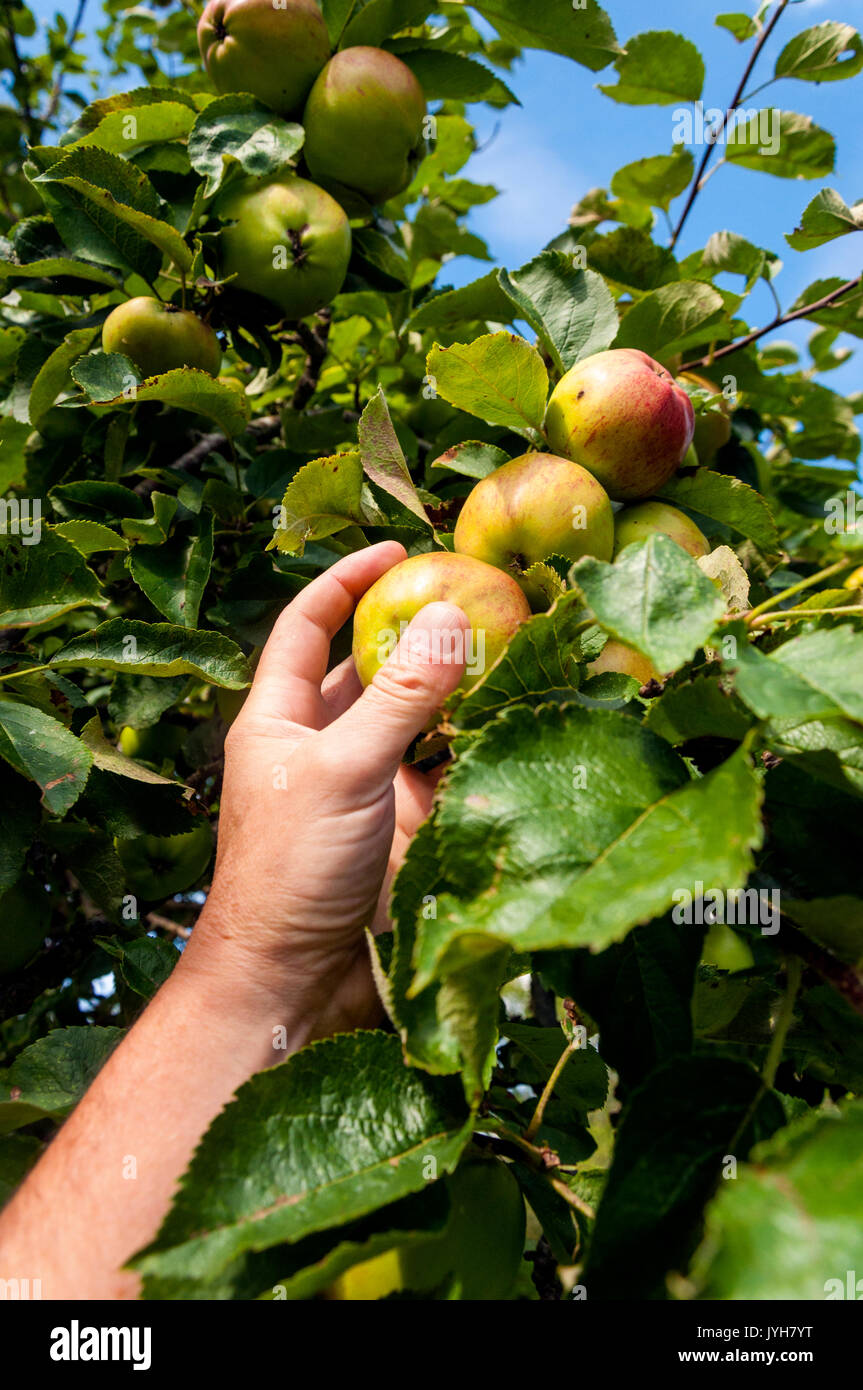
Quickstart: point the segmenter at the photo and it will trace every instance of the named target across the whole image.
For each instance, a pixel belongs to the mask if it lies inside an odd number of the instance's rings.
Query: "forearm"
[[[247,984],[241,972],[215,968],[209,954],[190,949],[115,1052],[15,1198],[0,1216],[0,1277],[40,1280],[43,1298],[111,1299],[136,1297],[138,1277],[122,1268],[124,1261],[156,1235],[177,1183],[208,1124],[246,1079],[305,1044],[314,1024],[278,1004]]]

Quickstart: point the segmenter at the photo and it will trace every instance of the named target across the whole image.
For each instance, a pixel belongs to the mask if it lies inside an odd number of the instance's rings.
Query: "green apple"
[[[283,317],[301,319],[330,303],[344,282],[351,253],[351,234],[348,219],[339,204],[321,188],[292,174],[280,174],[264,179],[245,179],[231,186],[217,203],[217,214],[234,225],[224,227],[221,237],[223,275],[235,277],[232,283],[238,288],[261,296],[278,306]]]
[[[304,159],[313,178],[320,183],[340,185],[360,193],[373,202],[383,202],[403,191],[410,183],[425,152],[424,124],[427,104],[422,87],[405,62],[383,49],[360,46],[347,48],[335,54],[317,78],[308,99],[303,117],[305,132]]]
[[[680,466],[693,439],[694,410],[686,392],[663,366],[638,349],[612,349],[584,359],[565,374],[550,396],[546,417],[546,432],[553,451],[579,463],[596,476],[614,500],[640,499],[656,491]]]
[[[588,670],[591,676],[608,672],[627,674],[638,680],[641,686],[648,684],[652,680],[661,678],[647,657],[633,648],[613,639],[609,639],[598,658],[588,665]]]
[[[472,628],[466,643],[457,632],[440,633],[441,650],[450,651],[449,643],[455,642],[454,654],[466,659],[466,673],[457,690],[465,693],[485,675],[503,651],[516,629],[531,614],[528,603],[517,582],[500,570],[473,557],[440,551],[408,558],[387,571],[360,599],[354,618],[353,657],[362,685],[367,686],[392,652],[405,627],[423,607],[432,602],[451,602],[463,610]]]
[[[843,586],[847,589],[852,590],[863,589],[863,566],[858,566],[845,578]]]
[[[125,354],[147,378],[182,367],[196,368],[214,377],[218,376],[222,359],[222,348],[213,329],[192,312],[147,296],[137,296],[118,306],[109,313],[103,325],[102,334],[103,352]]]
[[[125,871],[126,885],[129,891],[148,901],[161,900],[191,887],[201,876],[208,866],[212,855],[213,839],[209,822],[202,818],[190,832],[171,836],[142,835],[133,839],[120,839],[115,842],[118,855]]]
[[[727,403],[723,402],[719,409],[712,409],[695,415],[695,421],[693,443],[700,465],[710,465],[718,451],[731,438],[731,427],[730,410]],[[713,394],[718,394],[720,389],[710,380],[696,373],[681,373],[681,379]]]
[[[660,501],[646,501],[625,507],[616,514],[614,528],[614,552],[615,556],[628,545],[643,540],[651,534],[663,533],[694,557],[707,555],[710,550],[709,543],[701,531],[691,519],[679,509]]]
[[[556,554],[574,560],[589,554],[605,561],[611,560],[614,537],[614,515],[610,500],[602,485],[583,466],[549,453],[527,453],[500,466],[472,489],[459,515],[454,532],[454,549],[461,554],[471,555],[512,574],[520,582],[519,575],[535,563]],[[523,585],[530,599],[534,595]]]
[[[447,1224],[441,1234],[397,1247],[351,1268],[331,1285],[325,1296],[333,1300],[370,1301],[404,1291],[424,1292],[448,1287],[450,1297],[463,1301],[505,1301],[513,1297],[523,1253],[525,1232],[525,1211],[520,1189],[508,1167],[500,1161],[470,1158],[447,1180],[452,1208]]]
[[[40,949],[49,929],[51,910],[50,898],[34,879],[25,876],[0,895],[0,977],[24,967]]]
[[[314,0],[209,0],[198,23],[197,31],[199,48],[207,73],[220,93],[240,92],[252,94],[267,106],[285,116],[298,114],[314,82],[330,55],[330,44],[326,25],[319,4]]]
[[[733,974],[750,968],[754,963],[754,957],[748,942],[725,923],[714,923],[709,928],[704,940],[701,959],[702,963],[712,965]]]
[[[163,722],[154,726],[142,729],[136,729],[128,725],[121,727],[118,743],[120,750],[125,756],[161,765],[166,758],[173,759],[188,736],[190,731],[179,725]]]

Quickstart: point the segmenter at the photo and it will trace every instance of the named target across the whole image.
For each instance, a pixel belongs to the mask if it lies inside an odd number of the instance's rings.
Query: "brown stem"
[[[681,372],[691,371],[699,367],[710,367],[717,361],[741,350],[777,328],[828,306],[860,285],[863,276],[857,276],[822,298],[777,318],[765,326],[750,333],[735,342],[692,362],[685,363],[680,369]]]
[[[695,200],[700,190],[703,178],[717,141],[725,131],[731,116],[738,108],[752,72],[763,48],[774,28],[790,0],[780,0],[778,7],[760,35],[754,46],[745,70],[730,105],[726,110],[718,129],[713,133],[713,137],[706,147],[692,185],[685,205],[670,241],[670,249],[674,248],[680,236]]]
[[[297,411],[302,411],[316,391],[322,368],[327,356],[329,335],[331,323],[331,311],[327,309],[318,314],[319,324],[314,330],[302,323],[297,324],[296,335],[306,352],[306,361],[304,371],[295,389],[291,402],[291,408]]]

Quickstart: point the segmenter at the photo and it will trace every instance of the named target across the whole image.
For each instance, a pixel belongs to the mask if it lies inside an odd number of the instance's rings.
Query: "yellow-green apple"
[[[394,649],[406,626],[425,605],[434,602],[449,602],[461,608],[470,623],[470,634],[446,629],[438,635],[442,653],[465,659],[467,671],[457,690],[465,692],[478,682],[499,657],[517,628],[530,614],[529,604],[517,583],[503,571],[470,556],[441,551],[409,557],[386,572],[361,598],[354,617],[353,657],[362,684],[367,686]]]
[[[454,532],[455,552],[471,555],[512,574],[533,600],[533,587],[521,582],[520,574],[535,563],[555,554],[573,560],[589,554],[607,562],[611,557],[614,539],[614,514],[608,495],[594,476],[578,464],[550,453],[527,453],[500,466],[472,489],[459,515]]]
[[[628,545],[643,540],[651,534],[662,533],[669,537],[695,558],[709,554],[710,548],[708,541],[693,521],[681,510],[661,501],[645,501],[625,507],[616,514],[614,525],[614,552],[615,556]]]
[[[654,492],[679,468],[693,439],[694,410],[686,392],[660,363],[635,349],[612,349],[584,359],[565,374],[551,395],[546,416],[546,431],[552,450],[581,464],[597,477],[611,497],[620,500],[638,499]]]
[[[642,686],[655,679],[661,679],[648,658],[634,648],[610,638],[597,659],[587,665],[590,675],[595,675],[609,672],[629,675],[637,679]]]
[[[218,377],[222,358],[222,349],[213,329],[192,312],[147,296],[137,296],[118,306],[107,315],[102,330],[102,348],[107,353],[119,353],[128,357],[147,378],[181,367],[195,368]]]
[[[382,202],[406,189],[425,152],[424,125],[427,107],[422,87],[408,66],[394,55],[382,49],[360,46],[344,49],[333,56],[314,83],[302,117],[305,131],[304,157],[312,177],[319,183],[340,185],[359,192],[373,202]]]
[[[504,1301],[512,1299],[523,1254],[525,1230],[525,1208],[518,1184],[508,1167],[497,1160],[469,1160],[461,1164],[447,1181],[452,1205],[448,1221],[442,1233],[398,1246],[349,1269],[326,1290],[326,1298],[351,1301],[372,1301],[403,1291],[423,1292],[443,1288],[446,1296],[463,1301]]]
[[[292,174],[282,174],[263,179],[246,179],[230,187],[217,203],[216,211],[224,221],[233,223],[221,231],[222,272],[236,287],[272,301],[289,319],[300,319],[330,303],[343,285],[351,253],[351,231],[346,215],[337,202],[321,188]]]
[[[314,82],[330,55],[330,44],[326,25],[319,4],[314,0],[209,0],[199,20],[197,31],[199,47],[206,70],[220,93],[240,92],[250,93],[272,109],[286,116],[298,113]]]
[[[718,409],[713,409],[696,414],[693,441],[698,460],[701,465],[709,465],[713,460],[719,448],[728,442],[731,436],[731,412],[728,404],[724,399]],[[680,379],[714,395],[719,393],[720,388],[707,378],[696,373],[684,372]]]

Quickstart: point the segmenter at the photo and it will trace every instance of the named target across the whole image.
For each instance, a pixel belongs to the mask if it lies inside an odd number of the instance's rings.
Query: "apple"
[[[316,78],[329,58],[331,49],[326,25],[319,4],[313,0],[209,0],[198,23],[197,32],[199,48],[207,73],[220,93],[240,92],[250,93],[276,112],[286,116],[298,113]]]
[[[754,963],[754,957],[748,942],[725,923],[713,923],[709,928],[703,943],[701,962],[733,974],[750,968]]]
[[[49,929],[51,909],[50,897],[34,879],[24,876],[0,895],[0,976],[22,969],[40,949]]]
[[[234,222],[221,231],[222,274],[235,277],[232,283],[238,288],[268,298],[290,319],[301,319],[330,303],[344,282],[351,253],[351,234],[348,219],[339,204],[321,188],[292,174],[280,174],[263,179],[249,178],[231,186],[217,204],[216,212],[225,221]]]
[[[863,566],[857,566],[847,577],[844,581],[844,588],[851,590],[863,589]]]
[[[461,634],[447,632],[440,641],[458,640],[458,654],[464,656],[468,667],[457,691],[464,693],[479,681],[499,657],[517,628],[530,614],[529,604],[516,581],[500,570],[474,557],[440,551],[411,557],[388,570],[360,599],[354,617],[353,657],[362,684],[366,687],[394,649],[405,625],[427,604],[437,601],[453,603],[463,610],[472,628],[466,651],[461,652]]]
[[[161,900],[191,887],[201,876],[208,866],[212,855],[213,839],[209,822],[201,818],[191,831],[172,836],[143,835],[132,839],[119,839],[115,841],[117,852],[124,869],[126,884],[129,891],[148,901]]]
[[[327,1289],[326,1298],[353,1301],[371,1301],[407,1290],[418,1292],[446,1288],[448,1295],[463,1301],[507,1301],[513,1296],[523,1253],[525,1230],[524,1204],[518,1184],[507,1166],[500,1161],[469,1158],[447,1179],[452,1209],[443,1233],[394,1248],[349,1269]]]
[[[336,184],[361,193],[373,202],[382,202],[408,187],[425,152],[424,124],[427,110],[423,88],[408,66],[393,54],[378,48],[360,46],[343,49],[332,57],[314,83],[302,117],[305,130],[304,159],[313,178],[323,184]]]
[[[724,400],[721,407],[696,415],[693,443],[700,465],[709,465],[720,448],[729,441],[731,434],[730,408]],[[687,372],[681,374],[681,379],[714,395],[719,393],[720,388],[707,378],[695,373]]]
[[[182,726],[166,722],[162,722],[156,725],[142,729],[136,729],[126,724],[121,728],[118,742],[120,750],[125,756],[156,764],[160,766],[165,759],[173,759],[189,735],[189,731]]]
[[[614,515],[610,500],[602,485],[584,468],[570,460],[546,453],[527,453],[500,466],[472,489],[459,515],[454,532],[455,552],[473,556],[512,574],[530,597],[534,597],[518,576],[532,565],[555,554],[574,560],[589,554],[605,561],[611,560],[614,538]]]
[[[612,349],[587,358],[569,370],[554,389],[547,407],[546,432],[553,451],[581,464],[597,477],[611,497],[617,500],[639,499],[656,491],[680,466],[693,439],[694,411],[685,389],[675,383],[670,373],[647,354],[633,349]]]
[[[147,296],[137,296],[112,309],[102,327],[102,346],[104,352],[125,354],[147,378],[183,367],[196,368],[214,377],[218,376],[222,359],[222,349],[214,330],[192,312]]]
[[[615,556],[628,545],[644,539],[651,534],[662,533],[674,541],[695,558],[709,554],[710,548],[708,541],[693,521],[681,510],[661,501],[645,501],[623,508],[615,517],[615,535],[614,552]]]
[[[661,678],[647,657],[633,648],[613,639],[609,639],[598,658],[587,665],[590,676],[610,672],[630,675],[639,681],[641,687],[652,681]]]

